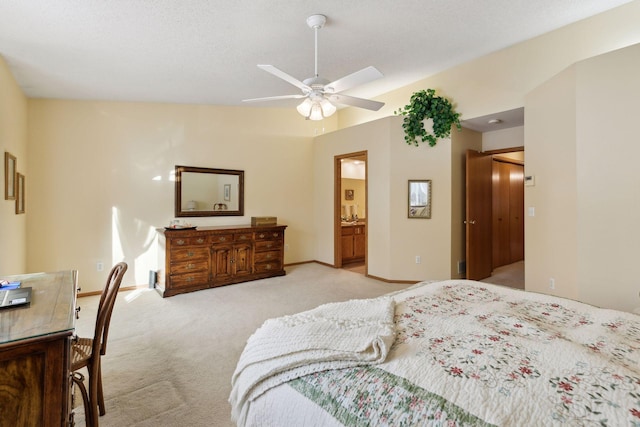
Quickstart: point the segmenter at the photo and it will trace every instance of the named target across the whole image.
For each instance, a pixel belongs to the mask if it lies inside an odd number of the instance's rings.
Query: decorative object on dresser
[[[285,275],[284,264],[284,237],[285,225],[259,226],[239,225],[228,226],[201,227],[189,230],[181,229],[159,229],[159,265],[165,268],[158,273],[157,289],[163,297],[220,286],[276,276]]]
[[[263,216],[265,217],[251,217],[251,225],[254,226],[272,225],[276,225],[277,223],[277,217]]]

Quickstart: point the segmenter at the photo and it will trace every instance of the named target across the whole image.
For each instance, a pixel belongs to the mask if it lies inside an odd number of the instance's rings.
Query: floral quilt
[[[497,425],[502,426],[586,426],[640,426],[640,317],[634,314],[597,308],[574,301],[471,281],[457,280],[420,284],[394,295],[396,338],[386,361],[379,365],[324,371],[292,380],[288,385],[320,407],[340,424],[350,426],[409,426],[422,425],[467,426]]]

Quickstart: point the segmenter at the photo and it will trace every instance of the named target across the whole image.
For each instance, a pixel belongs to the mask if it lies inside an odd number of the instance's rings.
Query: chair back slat
[[[126,263],[120,262],[113,267],[110,272],[99,302],[94,335],[92,354],[97,355],[97,354],[104,355],[106,352],[106,347],[108,334],[112,312],[123,277],[128,267]]]

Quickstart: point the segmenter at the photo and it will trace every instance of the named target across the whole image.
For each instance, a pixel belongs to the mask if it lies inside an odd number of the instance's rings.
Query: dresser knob
[[[185,241],[181,239],[179,240],[178,241],[177,239],[176,244],[180,245],[184,245],[185,243]]]
[[[193,257],[194,255],[194,253],[190,251],[187,253],[188,258],[189,257]]]
[[[219,241],[222,241],[220,242],[226,241],[226,237],[221,237],[220,236]]]
[[[204,239],[203,238],[199,238],[197,241],[197,243],[203,243],[204,241]]]

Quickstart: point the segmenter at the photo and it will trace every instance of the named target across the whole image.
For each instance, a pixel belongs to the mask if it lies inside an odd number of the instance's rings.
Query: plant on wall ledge
[[[432,147],[436,145],[437,138],[445,138],[450,137],[451,127],[455,124],[459,131],[462,128],[459,120],[460,114],[456,112],[448,99],[435,95],[435,89],[419,90],[413,93],[410,99],[410,103],[402,108],[394,112],[394,114],[404,116],[403,123],[403,128],[405,132],[405,142],[410,145],[418,146],[420,141],[429,143]],[[427,132],[423,123],[425,119],[432,119],[433,125],[432,127],[433,133]]]

